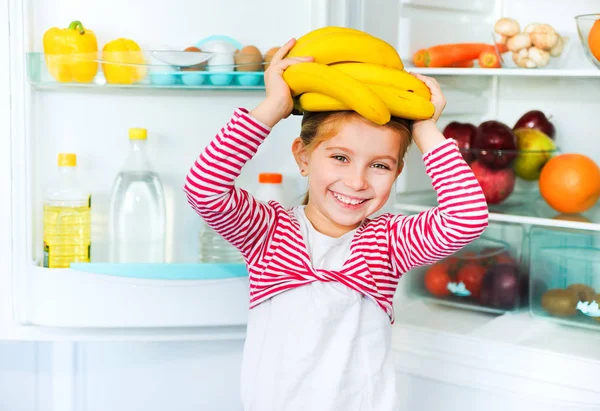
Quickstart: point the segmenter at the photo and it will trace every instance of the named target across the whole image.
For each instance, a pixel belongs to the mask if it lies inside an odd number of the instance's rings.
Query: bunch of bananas
[[[424,83],[404,70],[403,62],[394,48],[384,41],[362,31],[343,27],[327,26],[310,32],[299,38],[286,57],[312,56],[315,62],[305,62],[289,66],[282,75],[291,90],[297,111],[327,111],[352,110],[379,125],[387,123],[392,115],[398,117],[417,120],[430,118],[434,113],[434,107],[430,100],[430,90]]]

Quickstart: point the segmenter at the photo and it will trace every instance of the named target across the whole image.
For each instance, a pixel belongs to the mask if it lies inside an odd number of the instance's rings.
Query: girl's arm
[[[438,207],[410,216],[394,216],[390,221],[390,249],[396,271],[404,272],[415,266],[433,263],[457,251],[480,236],[488,225],[488,210],[484,195],[478,182],[461,155],[456,142],[449,138],[423,156],[427,174],[431,177],[433,186],[437,193]]]
[[[437,129],[436,123],[445,106],[446,102],[438,83],[432,78],[416,74],[414,75],[420,79],[431,89],[431,100],[436,109],[432,119],[415,122],[413,126],[413,140],[422,153],[426,171],[432,180],[433,187],[437,193],[438,206],[413,216],[394,216],[390,221],[390,247],[393,263],[397,272],[404,272],[415,266],[433,263],[457,251],[480,236],[488,225],[488,209],[483,192],[473,173],[461,155],[455,140],[451,139],[446,140],[442,133]]]
[[[312,60],[311,58],[283,58],[294,45],[296,40],[291,39],[274,55],[270,65],[265,74],[266,99],[250,113],[243,109],[237,109],[232,118],[203,151],[189,171],[184,188],[191,206],[209,225],[229,242],[239,249],[247,260],[253,260],[255,256],[254,250],[267,238],[269,228],[275,217],[275,208],[271,205],[257,201],[247,191],[234,187],[235,179],[240,175],[243,165],[253,157],[273,126],[289,115],[293,107],[291,92],[282,77],[283,71],[290,65]]]
[[[273,220],[274,210],[272,206],[257,201],[247,191],[234,187],[235,179],[240,175],[243,165],[252,158],[270,131],[270,127],[250,116],[246,110],[240,108],[235,111],[233,117],[201,153],[189,171],[184,188],[189,204],[212,228],[242,252],[245,257],[249,258],[253,247],[265,238],[269,224]]]

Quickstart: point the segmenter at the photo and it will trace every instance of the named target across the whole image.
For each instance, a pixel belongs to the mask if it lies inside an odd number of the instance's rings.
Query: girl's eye
[[[348,161],[346,157],[342,155],[333,155],[332,158],[338,161],[342,162],[346,162]]]
[[[390,168],[386,165],[381,163],[377,163],[372,166],[375,168],[383,169],[385,170],[389,170]]]

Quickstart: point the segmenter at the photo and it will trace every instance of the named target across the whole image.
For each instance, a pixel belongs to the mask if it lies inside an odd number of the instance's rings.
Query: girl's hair
[[[308,155],[321,143],[334,136],[336,133],[340,122],[354,115],[359,115],[352,111],[334,111],[330,112],[305,112],[302,117],[300,138]],[[403,158],[409,147],[412,142],[412,134],[411,130],[413,121],[402,118],[392,116],[389,122],[383,126],[396,132],[401,139],[401,144],[398,167],[402,165]],[[307,192],[302,204],[307,205],[309,196]]]

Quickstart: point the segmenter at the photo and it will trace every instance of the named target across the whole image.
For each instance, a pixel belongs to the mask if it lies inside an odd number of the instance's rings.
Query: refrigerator
[[[96,82],[82,86],[53,82],[44,65],[42,40],[45,30],[79,20],[96,34],[99,46],[120,37],[134,39],[145,50],[182,50],[212,35],[229,36],[244,46],[254,45],[263,53],[311,30],[328,25],[358,28],[386,40],[398,50],[407,70],[435,77],[448,100],[438,128],[456,121],[476,124],[492,119],[511,125],[525,112],[536,109],[552,116],[559,152],[584,153],[600,165],[596,117],[600,111],[600,70],[588,59],[578,35],[574,16],[600,12],[600,0],[545,1],[541,0],[278,0],[157,1],[0,0],[0,304],[0,410],[14,411],[241,410],[239,377],[249,299],[244,267],[221,268],[217,277],[198,261],[201,220],[188,205],[183,189],[185,176],[197,156],[238,107],[254,108],[265,96],[263,83],[244,85],[239,83],[190,85],[147,82],[125,87]],[[402,409],[415,410],[600,410],[600,329],[575,327],[538,318],[526,309],[501,314],[431,303],[412,291],[409,271],[401,281],[394,301],[396,313],[393,342]],[[53,270],[41,267],[43,192],[55,170],[58,152],[77,153],[78,174],[92,195],[92,263],[105,261],[108,244],[108,204],[113,181],[127,155],[129,127],[147,128],[150,158],[165,188],[167,215],[167,264],[133,272],[114,264]],[[566,40],[564,52],[546,67],[531,69],[514,67],[506,54],[508,68],[415,68],[411,58],[417,50],[437,44],[459,42],[492,42],[494,23],[503,16],[525,23],[550,23]],[[290,206],[300,203],[306,188],[291,154],[291,145],[300,128],[300,116],[292,116],[278,124],[236,182],[253,193],[259,172],[281,172]],[[490,230],[502,233],[515,226],[520,234],[511,238],[516,248],[526,247],[529,230],[539,227],[600,233],[600,205],[589,210],[586,222],[555,219],[553,214],[530,205],[524,208],[495,208],[490,215]],[[388,207],[394,212],[415,213],[431,206],[431,184],[417,148],[412,146]],[[516,190],[537,199],[534,185],[517,181]]]

